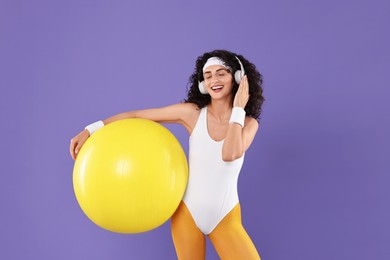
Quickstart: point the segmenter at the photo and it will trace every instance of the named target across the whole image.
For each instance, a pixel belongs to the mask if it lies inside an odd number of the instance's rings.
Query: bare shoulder
[[[192,103],[181,103],[177,104],[177,106],[178,110],[179,109],[184,113],[189,115],[194,116],[200,113],[200,111],[197,106],[196,104]]]
[[[178,115],[181,119],[189,117],[193,117],[197,115],[200,111],[195,103],[176,103],[176,104],[170,105],[164,108],[164,110],[168,113],[172,113]]]
[[[195,126],[199,116],[200,112],[200,110],[196,104],[192,103],[182,103],[177,105],[179,110],[180,108],[182,116],[182,122],[188,131],[190,135]]]
[[[254,118],[252,117],[248,117],[248,115],[245,119],[245,126],[249,128],[257,130],[259,126],[259,125],[258,121]]]
[[[158,109],[148,110],[148,114],[152,114],[153,116],[152,120],[154,119],[159,122],[166,123],[177,123],[181,124],[186,128],[189,133],[191,133],[196,124],[200,111],[196,104],[190,103],[179,103],[171,105]]]

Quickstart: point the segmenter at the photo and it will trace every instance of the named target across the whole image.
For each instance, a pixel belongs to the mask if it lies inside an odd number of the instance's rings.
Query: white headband
[[[217,57],[213,57],[209,58],[203,67],[203,74],[207,68],[208,67],[214,65],[218,65],[222,66],[231,71],[232,71],[230,67],[225,65],[225,62],[219,58]]]

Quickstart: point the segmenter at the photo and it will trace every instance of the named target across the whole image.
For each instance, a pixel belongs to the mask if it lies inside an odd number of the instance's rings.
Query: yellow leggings
[[[259,260],[260,257],[253,243],[243,227],[241,221],[241,213],[240,206],[238,203],[226,216],[208,236],[215,248],[220,258],[224,260],[232,259],[233,260],[241,259],[250,260],[254,259]],[[177,255],[179,260],[198,260],[205,259],[206,249],[206,243],[205,236],[196,225],[189,211],[184,202],[181,202],[176,212],[172,217],[172,235]]]

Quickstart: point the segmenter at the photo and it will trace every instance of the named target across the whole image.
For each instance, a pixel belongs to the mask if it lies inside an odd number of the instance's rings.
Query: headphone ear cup
[[[245,71],[242,63],[238,57],[236,55],[235,57],[239,63],[240,67],[240,70],[237,70],[234,75],[235,80],[237,84],[241,84],[240,83],[245,74]]]
[[[243,76],[242,74],[243,74],[241,70],[237,70],[234,75],[235,80],[237,84],[240,84],[241,80]]]
[[[208,94],[208,93],[204,85],[204,81],[198,83],[199,89],[202,94]]]

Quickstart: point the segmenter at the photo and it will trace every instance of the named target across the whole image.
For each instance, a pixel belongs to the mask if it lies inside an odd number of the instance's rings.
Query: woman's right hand
[[[70,151],[71,157],[75,160],[81,148],[88,138],[89,138],[90,134],[88,131],[88,130],[85,129],[77,135],[71,139],[70,147]]]

